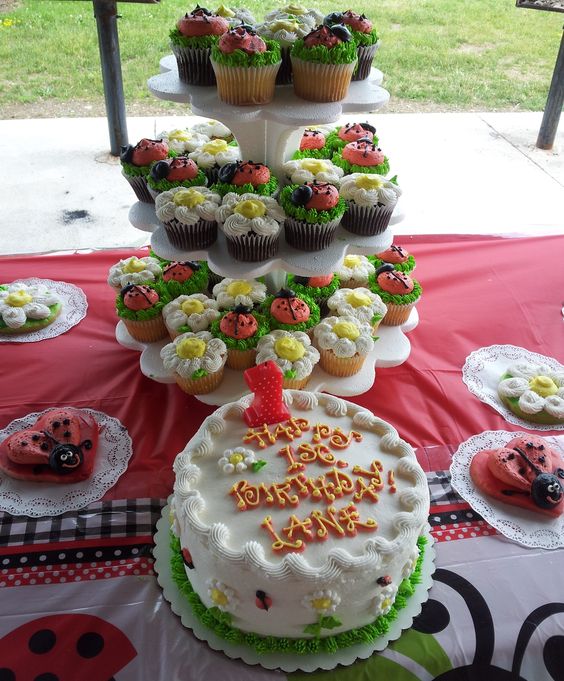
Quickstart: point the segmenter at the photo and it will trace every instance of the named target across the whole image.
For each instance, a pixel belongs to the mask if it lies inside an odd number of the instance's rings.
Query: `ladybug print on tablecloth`
[[[295,292],[290,289],[281,289],[276,295],[270,306],[270,312],[274,319],[282,323],[289,324],[297,324],[307,322],[310,316],[310,309],[306,302],[296,296]]]

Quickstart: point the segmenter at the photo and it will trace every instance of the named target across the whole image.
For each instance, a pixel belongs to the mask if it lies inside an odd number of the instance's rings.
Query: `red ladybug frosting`
[[[212,14],[208,9],[197,7],[195,10],[181,18],[177,23],[177,28],[182,35],[189,37],[194,37],[210,35],[223,35],[229,28],[229,23],[225,18]]]
[[[323,288],[330,285],[332,283],[334,275],[330,273],[330,275],[319,276],[315,277],[309,277],[308,285],[312,287]]]
[[[414,288],[414,281],[406,274],[392,269],[380,272],[377,276],[377,283],[383,290],[393,295],[405,295],[412,292]]]
[[[304,204],[305,208],[309,210],[313,209],[318,210],[328,210],[336,206],[339,200],[339,193],[336,187],[328,183],[306,183],[306,186],[310,187],[312,191],[311,198]]]
[[[236,50],[241,50],[249,55],[266,52],[266,43],[253,31],[244,26],[238,26],[223,34],[219,41],[218,46],[221,52],[228,54],[232,53]]]
[[[380,253],[376,254],[377,258],[385,262],[394,264],[398,264],[406,262],[410,254],[404,248],[400,246],[392,245],[391,247]]]
[[[348,123],[339,129],[338,134],[339,138],[344,141],[349,142],[355,141],[359,139],[367,139],[371,141],[373,140],[375,129],[370,124]]]
[[[125,307],[133,311],[138,311],[148,309],[158,302],[160,298],[158,293],[152,287],[145,285],[133,285],[131,284],[122,289],[121,296]]]
[[[255,186],[268,183],[270,180],[271,174],[269,168],[263,164],[249,161],[247,162],[238,163],[232,177],[231,182],[233,185],[240,186],[249,183]]]
[[[315,29],[304,37],[304,45],[309,48],[322,45],[329,49],[330,49],[342,42],[342,39],[329,27],[324,25]]]
[[[234,339],[243,340],[252,336],[258,331],[258,323],[256,319],[250,312],[250,308],[243,306],[237,306],[235,310],[231,311],[224,315],[220,322],[220,330],[224,335]]]
[[[340,19],[341,23],[351,28],[351,30],[363,33],[368,33],[372,31],[372,22],[363,14],[357,14],[351,10],[347,10],[341,15]]]
[[[273,318],[281,323],[292,325],[307,322],[310,316],[310,309],[306,302],[297,297],[293,291],[288,289],[281,289],[272,302],[270,308],[270,312]]]
[[[197,175],[199,171],[198,167],[194,161],[184,156],[179,156],[168,162],[169,170],[166,179],[172,182],[178,181],[193,180]]]
[[[342,151],[342,158],[354,165],[365,166],[374,166],[382,164],[385,159],[384,153],[371,141],[364,138],[347,144]]]
[[[325,145],[326,140],[324,134],[317,130],[306,129],[303,134],[300,143],[299,150],[301,151],[315,149],[322,149]]]
[[[170,281],[185,282],[191,278],[195,271],[200,268],[198,264],[190,261],[185,261],[181,262],[177,261],[173,261],[163,269],[163,280],[166,282]]]
[[[151,164],[152,162],[162,160],[166,158],[170,149],[167,144],[161,140],[155,140],[144,138],[137,143],[131,150],[130,160],[129,162],[136,166],[146,166]]]

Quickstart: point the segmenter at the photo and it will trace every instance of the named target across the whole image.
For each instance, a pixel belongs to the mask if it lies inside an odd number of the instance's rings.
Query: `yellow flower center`
[[[203,145],[202,150],[205,152],[215,156],[219,153],[227,151],[228,145],[226,141],[222,139],[215,139]]]
[[[183,359],[192,359],[204,356],[206,348],[206,344],[203,340],[195,338],[189,338],[183,340],[176,345],[176,355]]]
[[[363,174],[356,178],[355,182],[356,186],[367,190],[378,189],[384,185],[384,180],[374,175]]]
[[[310,158],[306,158],[301,162],[302,168],[310,172],[314,175],[327,170],[328,168],[327,164],[321,160]]]
[[[391,605],[392,601],[390,598],[386,598],[382,603],[381,606],[382,610],[386,610]]]
[[[129,260],[129,262],[124,266],[123,271],[126,273],[139,273],[147,268],[146,264],[139,259],[134,257]]]
[[[289,32],[294,32],[298,30],[299,26],[298,22],[289,20],[283,20],[281,19],[274,22],[270,25],[270,29],[273,33],[278,31],[285,30]]]
[[[234,207],[234,212],[243,215],[245,218],[250,219],[261,217],[266,214],[266,206],[261,200],[249,199],[240,202]]]
[[[353,289],[346,297],[347,302],[354,308],[371,305],[371,301],[370,297],[366,294]]]
[[[340,338],[346,338],[352,341],[356,340],[359,336],[360,332],[358,328],[354,323],[345,321],[341,321],[336,323],[333,327],[333,332]]]
[[[305,353],[305,348],[299,341],[291,337],[283,337],[275,341],[274,349],[278,357],[294,362],[302,358]]]
[[[236,452],[232,454],[231,454],[229,458],[229,462],[235,466],[236,465],[244,460],[243,454]]]
[[[169,132],[168,139],[172,141],[184,142],[188,141],[192,138],[192,134],[188,131],[179,129],[174,130]]]
[[[186,315],[190,315],[196,313],[201,313],[205,309],[203,303],[196,299],[189,299],[184,301],[181,305],[181,309]]]
[[[354,268],[360,265],[362,261],[360,256],[356,255],[346,255],[344,259],[344,265],[349,268]]]
[[[10,293],[5,297],[5,302],[8,306],[15,307],[22,307],[27,304],[32,302],[33,298],[29,293],[24,290],[19,290]]]
[[[319,610],[326,610],[331,607],[332,603],[331,599],[327,597],[321,597],[312,600],[311,602],[314,609]]]
[[[225,593],[220,590],[216,588],[213,588],[210,593],[211,599],[216,605],[226,606],[229,601]]]
[[[289,14],[300,15],[306,14],[308,10],[304,7],[300,5],[296,4],[290,4],[283,8],[284,12]]]
[[[558,387],[554,381],[549,377],[540,375],[532,378],[529,382],[530,389],[542,397],[548,397],[557,393],[558,391]]]
[[[187,206],[185,207],[193,208],[205,201],[205,197],[199,192],[193,188],[186,189],[182,189],[174,194],[173,201],[177,206]]]
[[[230,18],[235,16],[235,12],[233,11],[228,7],[222,4],[223,5],[220,5],[216,11],[216,14],[225,18]]]
[[[244,280],[237,280],[230,283],[226,288],[226,293],[230,296],[234,297],[239,296],[245,296],[249,295],[252,291],[252,285],[248,282]]]

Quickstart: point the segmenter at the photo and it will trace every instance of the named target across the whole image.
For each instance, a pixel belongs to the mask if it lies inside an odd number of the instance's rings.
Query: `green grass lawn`
[[[393,98],[412,101],[415,107],[433,104],[437,110],[543,110],[560,39],[563,15],[516,8],[512,0],[361,0],[353,4],[355,11],[363,11],[372,19],[383,39],[375,64],[385,73],[385,84]],[[96,31],[91,1],[23,0],[13,11],[0,14],[0,117],[4,106],[74,100],[101,101],[103,97]],[[168,52],[168,31],[179,17],[194,6],[180,0],[163,0],[159,5],[118,3],[120,15],[119,31],[125,94],[128,104],[153,100],[146,87],[146,78],[158,72],[159,59]],[[260,19],[265,12],[281,4],[272,0],[248,0],[245,4]],[[341,6],[324,0],[315,4],[321,11],[330,11]]]

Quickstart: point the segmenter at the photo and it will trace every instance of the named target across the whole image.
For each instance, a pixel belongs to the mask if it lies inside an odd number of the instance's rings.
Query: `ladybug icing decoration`
[[[322,149],[325,145],[326,141],[325,136],[321,131],[312,129],[305,129],[300,141],[299,150],[301,151],[313,149]]]
[[[121,290],[120,294],[125,307],[134,311],[149,309],[158,302],[160,298],[158,293],[154,289],[147,285],[139,285],[129,284]]]
[[[220,168],[218,177],[219,181],[237,186],[242,186],[245,184],[251,184],[255,186],[268,183],[271,177],[270,169],[264,164],[251,161],[240,162],[226,164]]]
[[[353,38],[350,32],[342,23],[330,26],[324,25],[320,26],[309,33],[303,40],[306,47],[324,46],[329,50],[342,42],[348,42]]]
[[[186,548],[182,548],[181,552],[183,560],[184,565],[190,569],[194,569],[194,565],[192,557],[188,549]]]
[[[229,27],[229,23],[225,18],[216,15],[207,9],[197,5],[193,11],[184,15],[177,23],[177,28],[180,33],[187,37],[195,37],[209,35],[221,35],[227,31]]]
[[[159,161],[152,166],[151,171],[151,176],[153,180],[157,182],[161,180],[165,179],[171,182],[180,182],[194,179],[197,175],[199,171],[198,167],[194,161],[185,156],[180,156],[169,160]]]
[[[272,599],[265,592],[261,590],[257,590],[255,594],[255,601],[257,608],[267,611],[272,607]]]
[[[163,268],[163,280],[167,282],[172,280],[183,283],[190,279],[194,273],[200,269],[199,263],[192,261],[173,261]]]
[[[301,323],[307,322],[310,317],[310,309],[306,302],[297,297],[294,291],[290,289],[281,289],[276,295],[270,306],[270,312],[274,319],[281,323],[293,325]]]
[[[339,200],[339,193],[336,187],[328,183],[319,183],[315,181],[297,187],[292,193],[290,197],[293,204],[298,206],[302,205],[306,210],[328,210],[336,206]]]
[[[147,166],[156,161],[163,160],[167,157],[169,150],[168,145],[160,139],[158,140],[143,138],[134,146],[123,146],[120,156],[121,161],[137,166]]]
[[[347,123],[346,125],[341,127],[338,132],[338,135],[341,140],[348,142],[359,140],[369,140],[371,143],[374,139],[374,136],[376,132],[376,128],[368,123]]]
[[[414,288],[414,282],[407,274],[397,271],[391,263],[387,263],[376,270],[376,280],[378,285],[386,292],[396,295],[405,295],[412,292]]]
[[[242,305],[237,305],[234,310],[225,314],[220,323],[220,331],[226,336],[231,338],[243,340],[251,337],[258,331],[258,323],[256,319],[251,313],[252,308]]]
[[[218,47],[221,52],[228,54],[235,52],[236,50],[240,50],[247,54],[251,55],[266,52],[266,44],[262,38],[258,36],[252,27],[243,24],[229,30],[222,35],[218,43]]]

